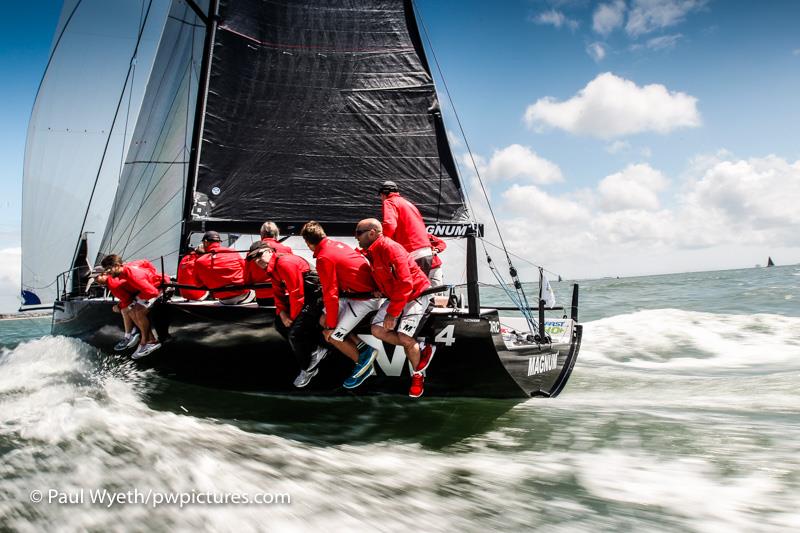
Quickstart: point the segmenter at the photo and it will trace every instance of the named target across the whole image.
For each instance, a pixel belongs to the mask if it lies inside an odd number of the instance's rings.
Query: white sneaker
[[[319,370],[315,368],[311,371],[301,370],[296,379],[294,380],[293,385],[298,388],[302,388],[308,385],[313,377],[317,374]]]
[[[310,356],[310,363],[305,372],[310,372],[316,370],[318,366],[324,359],[328,353],[328,348],[323,346],[319,346]]]
[[[142,358],[148,355],[157,350],[161,347],[161,343],[155,343],[151,344],[140,345],[137,349],[131,356],[134,360]]]

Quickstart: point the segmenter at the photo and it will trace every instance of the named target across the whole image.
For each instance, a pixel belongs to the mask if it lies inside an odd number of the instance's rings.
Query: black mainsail
[[[410,0],[224,0],[219,7],[219,23],[215,35],[211,73],[195,191],[193,221],[290,221],[313,220],[348,223],[379,214],[378,184],[391,178],[419,208],[426,220],[458,220],[464,215],[464,200],[444,128],[433,82],[422,50]]]

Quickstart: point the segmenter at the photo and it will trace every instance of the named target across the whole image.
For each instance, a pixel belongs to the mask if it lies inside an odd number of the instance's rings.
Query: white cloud
[[[0,312],[14,312],[19,306],[19,300],[18,295],[20,290],[21,248],[19,247],[0,249]]]
[[[631,150],[631,144],[627,141],[617,140],[606,146],[606,151],[611,154],[617,154]]]
[[[579,22],[569,18],[560,11],[553,9],[543,12],[532,19],[535,23],[545,25],[551,25],[557,28],[565,26],[574,31],[579,27]]]
[[[595,62],[598,62],[604,59],[606,55],[605,49],[602,43],[595,42],[590,44],[586,46],[586,51]]]
[[[604,36],[608,35],[623,24],[626,7],[624,0],[617,0],[611,3],[602,4],[598,6],[593,15],[593,27],[594,31]]]
[[[800,244],[800,234],[797,230],[800,224],[800,160],[792,164],[774,155],[763,158],[754,158],[747,160],[722,160],[707,169],[699,180],[690,182],[683,199],[687,206],[714,211],[717,216],[724,217],[731,228],[739,228],[731,237],[738,239],[742,238],[742,232],[757,241],[767,237],[760,232],[769,231]]]
[[[538,221],[551,224],[566,223],[586,222],[591,218],[591,213],[587,208],[572,200],[550,195],[533,185],[522,186],[515,183],[502,194],[506,206],[511,212],[535,216]]]
[[[587,277],[752,266],[781,251],[786,263],[800,257],[800,175],[800,160],[792,163],[774,155],[759,158],[741,159],[723,151],[716,154],[694,158],[682,178],[682,189],[666,198],[668,180],[662,173],[646,164],[632,165],[601,180],[595,189],[562,194],[550,194],[533,185],[512,185],[500,193],[499,218],[509,250],[565,275]],[[532,236],[546,236],[546,247],[531,247]]]
[[[539,184],[545,184],[563,181],[563,176],[559,166],[539,156],[528,147],[513,144],[504,148],[495,151],[487,164],[482,156],[476,156],[476,163],[482,176],[490,181],[520,179]],[[468,166],[472,166],[471,160]]]
[[[696,98],[682,92],[670,92],[663,84],[639,85],[608,72],[599,75],[569,100],[560,102],[551,97],[542,98],[527,108],[524,117],[529,127],[540,129],[546,126],[562,129],[571,133],[586,135],[607,139],[649,131],[667,133],[677,128],[699,126],[701,121]]]
[[[460,137],[453,132],[453,131],[448,129],[446,133],[450,144],[451,149],[457,149],[462,147],[463,143]]]
[[[661,50],[674,49],[677,43],[683,36],[682,34],[673,34],[671,35],[666,35],[653,38],[648,40],[645,46],[652,50]]]
[[[678,24],[684,20],[686,15],[705,6],[707,0],[634,0],[628,14],[628,19],[625,29],[630,36],[636,37]]]
[[[658,193],[664,190],[669,183],[662,173],[645,164],[637,164],[626,167],[623,171],[607,176],[598,185],[599,206],[605,211],[619,211],[629,209],[652,211],[659,209],[660,205]]]

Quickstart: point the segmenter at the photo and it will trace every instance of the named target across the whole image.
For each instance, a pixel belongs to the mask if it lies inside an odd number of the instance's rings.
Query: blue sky
[[[747,2],[726,0],[617,0],[598,2],[575,0],[461,0],[416,0],[484,179],[511,250],[568,277],[590,277],[746,267],[765,262],[769,253],[781,264],[800,262],[800,208],[800,103],[800,1]],[[7,6],[0,28],[0,180],[4,193],[0,206],[0,249],[18,254],[22,164],[27,124],[61,7],[59,2],[34,0]],[[16,290],[14,261],[6,261],[0,270],[2,293]],[[465,144],[453,142],[456,157],[465,161]],[[446,105],[447,124],[452,133],[458,130]],[[473,183],[472,171],[462,164],[466,184]],[[547,235],[545,242],[533,242],[533,235]],[[485,210],[478,204],[477,215],[485,217]]]

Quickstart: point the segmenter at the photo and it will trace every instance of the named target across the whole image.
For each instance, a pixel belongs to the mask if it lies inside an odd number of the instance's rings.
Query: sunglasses
[[[355,234],[356,237],[358,237],[365,233],[369,232],[372,228],[368,229],[356,229]]]

